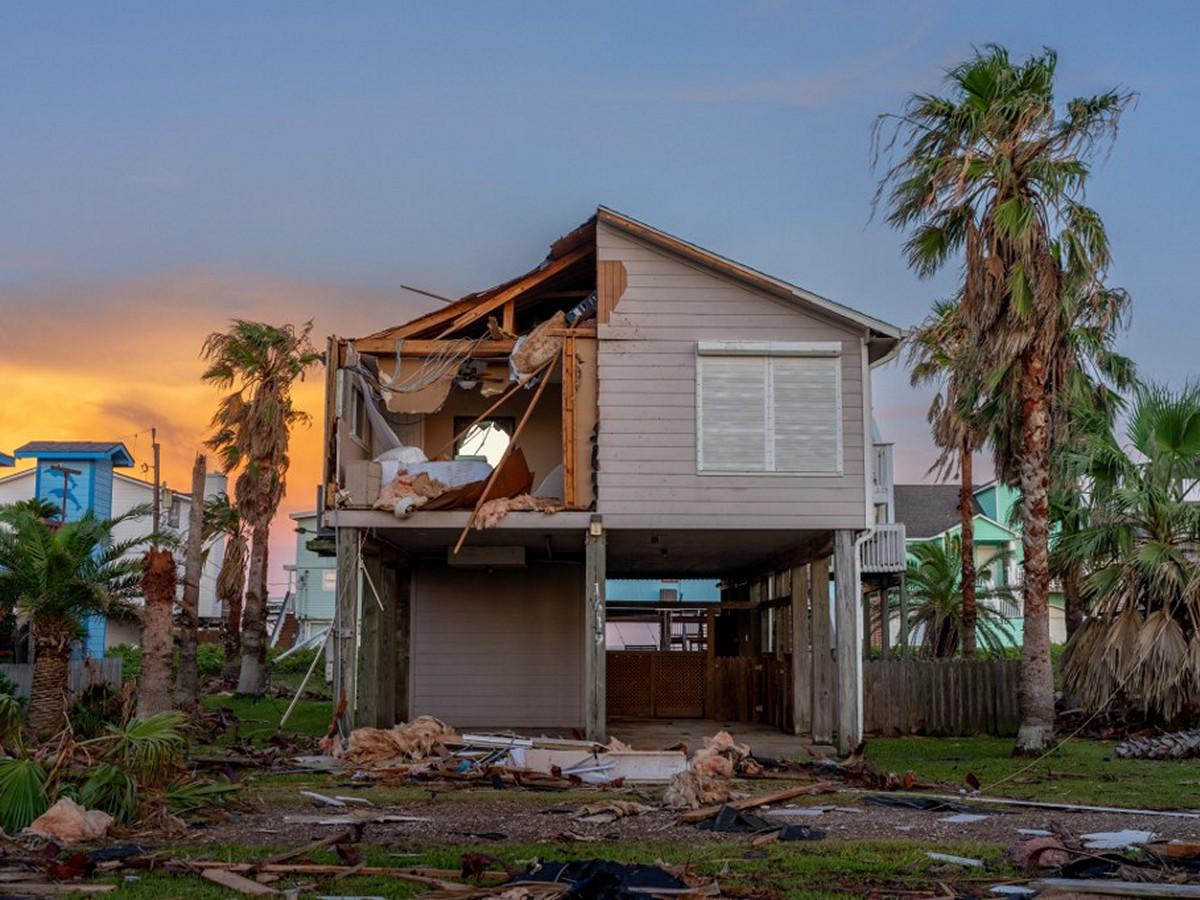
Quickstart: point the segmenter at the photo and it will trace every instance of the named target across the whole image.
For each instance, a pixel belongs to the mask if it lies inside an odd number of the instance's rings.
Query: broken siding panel
[[[627,277],[626,289],[609,322],[600,328],[600,386],[599,509],[613,527],[703,527],[717,511],[726,527],[766,527],[808,529],[865,527],[864,385],[859,332],[816,313],[809,312],[644,245],[603,223],[598,228],[598,259],[623,261]],[[837,341],[841,344],[842,470],[841,475],[738,474],[698,474],[696,464],[696,349],[701,340]]]
[[[528,727],[582,727],[583,567],[564,564],[507,571],[462,570],[432,563],[416,566],[413,582],[413,625],[411,671],[413,715],[432,714],[459,728],[485,726]]]

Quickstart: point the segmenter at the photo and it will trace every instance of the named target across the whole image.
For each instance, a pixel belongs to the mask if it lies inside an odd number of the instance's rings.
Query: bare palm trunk
[[[969,438],[963,437],[960,448],[960,466],[961,568],[962,621],[963,625],[962,652],[964,658],[974,658],[976,653],[977,603],[976,594],[976,576],[973,524],[973,459]]]
[[[197,642],[199,587],[202,570],[202,556],[206,459],[203,454],[197,454],[192,472],[192,498],[189,513],[188,532],[184,573],[184,587],[180,612],[180,643],[179,666],[176,684],[176,701],[181,706],[195,706],[198,702]]]
[[[248,581],[242,618],[241,637],[241,665],[237,690],[238,694],[261,694],[265,687],[266,639],[266,582],[268,555],[269,522],[264,522],[255,526],[252,531]]]
[[[1082,590],[1080,582],[1080,573],[1077,567],[1071,566],[1063,573],[1062,580],[1064,598],[1066,635],[1069,640],[1083,623],[1083,607]]]
[[[1054,693],[1050,654],[1049,611],[1048,497],[1050,476],[1049,469],[1047,409],[1044,360],[1033,351],[1023,360],[1022,407],[1022,451],[1018,464],[1022,501],[1021,509],[1024,564],[1023,598],[1024,602],[1024,630],[1019,692],[1021,722],[1015,746],[1016,753],[1032,753],[1047,749],[1053,739],[1054,719]]]
[[[67,691],[71,645],[79,628],[74,620],[68,618],[37,621],[33,624],[34,663],[28,719],[30,729],[35,738],[44,739],[54,734],[64,725],[69,703]]]
[[[242,595],[241,590],[223,599],[224,614],[221,637],[225,655],[222,679],[228,684],[235,684],[239,677],[241,662],[241,639],[240,635],[242,608]]]
[[[176,598],[176,564],[171,551],[154,547],[145,554],[142,587],[145,604],[142,614],[141,645],[143,652],[138,697],[137,715],[140,720],[172,709],[172,687],[171,668],[173,652],[172,613]]]

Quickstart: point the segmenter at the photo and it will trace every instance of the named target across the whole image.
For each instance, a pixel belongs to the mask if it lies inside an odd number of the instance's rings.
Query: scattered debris
[[[1098,849],[1102,850],[1117,849],[1124,849],[1135,845],[1144,844],[1154,841],[1156,837],[1152,831],[1124,830],[1117,832],[1099,832],[1081,835],[1085,849]]]
[[[664,793],[664,802],[670,809],[698,809],[724,803],[731,799],[731,791],[726,783],[711,776],[690,769],[675,775]]]
[[[582,807],[573,814],[572,818],[588,824],[607,824],[622,818],[641,815],[655,811],[653,807],[632,801],[612,800],[606,802],[586,805]]]
[[[1113,751],[1116,756],[1122,758],[1155,759],[1159,760],[1200,758],[1200,729],[1194,730],[1174,732],[1148,737],[1132,737],[1118,744]]]
[[[983,866],[983,862],[977,859],[953,855],[939,852],[930,851],[926,854],[928,858],[937,861],[972,868],[978,868]]]
[[[725,809],[731,809],[739,812],[784,802],[801,796],[814,795],[831,791],[835,788],[833,782],[818,782],[816,784],[784,790],[735,801],[719,807],[708,807],[687,811],[680,815],[680,822],[695,824],[715,817]]]
[[[982,814],[968,813],[960,813],[938,819],[941,822],[953,824],[966,824],[975,823],[989,819],[991,816]]]
[[[1046,896],[1074,897],[1111,896],[1130,898],[1142,897],[1163,898],[1200,898],[1200,884],[1171,884],[1093,879],[1046,878],[1031,883],[1031,887],[1038,891],[1047,891]]]
[[[1028,872],[1034,872],[1040,869],[1058,869],[1070,862],[1070,856],[1064,844],[1056,837],[1045,835],[1012,845],[1009,852],[1015,864]]]
[[[350,733],[347,748],[341,753],[335,746],[331,755],[359,765],[384,762],[400,759],[417,760],[429,757],[436,747],[458,736],[443,722],[431,716],[420,716],[412,722],[398,725],[391,729],[361,728],[355,729]]]
[[[864,798],[864,803],[869,805],[934,812],[946,812],[966,814],[975,813],[972,808],[949,799],[931,797],[923,795],[871,795]]]
[[[32,822],[27,829],[30,833],[53,840],[61,844],[71,844],[99,840],[105,836],[114,823],[114,817],[100,810],[87,810],[69,798],[62,797],[44,813]]]

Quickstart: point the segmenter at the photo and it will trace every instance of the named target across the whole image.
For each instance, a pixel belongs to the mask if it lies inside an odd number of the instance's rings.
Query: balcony
[[[861,546],[861,570],[863,574],[897,573],[905,571],[907,563],[906,556],[906,535],[904,523],[877,525],[873,536]]]
[[[893,445],[889,443],[874,443],[873,448],[872,481],[874,505],[886,505],[890,514],[892,510],[893,498]]]

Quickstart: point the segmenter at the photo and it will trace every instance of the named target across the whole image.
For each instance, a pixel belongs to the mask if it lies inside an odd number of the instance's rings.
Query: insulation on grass
[[[716,777],[694,769],[690,769],[674,775],[664,793],[664,802],[667,807],[674,809],[694,809],[728,802],[732,796],[728,785]]]
[[[390,729],[360,728],[351,731],[345,752],[333,754],[355,764],[366,764],[401,759],[417,760],[431,756],[437,746],[445,741],[458,738],[454,730],[441,721],[431,716],[421,716],[408,723],[403,723]]]
[[[732,777],[737,772],[739,763],[751,755],[749,745],[736,743],[728,732],[720,731],[715,736],[704,738],[704,747],[696,752],[691,762],[691,769],[708,775],[727,778]]]

